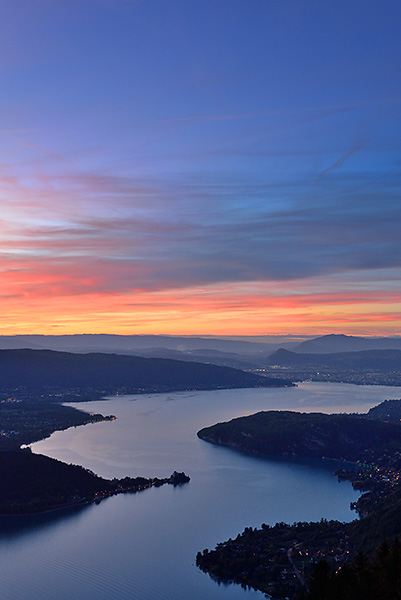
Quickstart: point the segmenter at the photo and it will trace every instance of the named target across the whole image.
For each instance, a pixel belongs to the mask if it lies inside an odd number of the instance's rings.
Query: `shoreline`
[[[95,502],[86,501],[71,503],[52,508],[30,512],[0,513],[0,519],[4,517],[4,518],[25,517],[54,513],[59,511],[71,509],[81,507],[88,506]]]
[[[153,487],[157,488],[167,484],[173,485],[174,487],[189,482],[190,478],[184,473],[178,473],[175,471],[170,477],[161,479],[155,478],[146,483],[139,485],[133,487],[129,486],[124,489],[122,486],[105,494],[98,492],[95,493],[95,497],[86,500],[82,499],[51,507],[48,506],[43,509],[31,510],[27,512],[22,510],[14,512],[0,512],[0,517],[15,517],[39,515],[51,513],[72,508],[88,506],[92,504],[98,505],[104,500],[111,497],[123,494],[135,494],[144,491]],[[111,483],[111,480],[104,480],[106,481]]]

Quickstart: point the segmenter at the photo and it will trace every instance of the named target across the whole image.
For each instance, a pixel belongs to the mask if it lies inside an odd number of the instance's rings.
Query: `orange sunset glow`
[[[290,291],[283,286],[274,290],[274,294],[268,294],[265,285],[258,284],[250,285],[248,290],[234,284],[152,292],[137,290],[123,293],[94,293],[86,290],[91,284],[90,280],[80,284],[80,290],[74,293],[75,281],[68,285],[48,277],[35,277],[29,274],[16,278],[14,273],[10,283],[9,294],[2,293],[3,316],[1,322],[0,333],[4,335],[22,334],[27,332],[49,334],[98,333],[137,334],[218,335],[263,335],[267,333],[273,335],[298,334],[320,335],[330,331],[337,333],[344,332],[357,335],[369,331],[371,335],[395,335],[400,330],[399,297],[397,293],[340,293],[330,292],[314,294],[295,289],[293,284]],[[51,294],[46,296],[45,290],[52,290]]]

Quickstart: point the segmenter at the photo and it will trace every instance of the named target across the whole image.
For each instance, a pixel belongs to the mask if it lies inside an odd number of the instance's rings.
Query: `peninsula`
[[[325,457],[347,462],[336,472],[339,479],[349,479],[355,488],[364,491],[358,501],[352,505],[361,518],[349,523],[323,521],[316,523],[276,524],[273,528],[263,523],[260,529],[247,528],[235,538],[218,544],[215,550],[198,552],[197,565],[216,579],[235,582],[258,589],[276,598],[315,600],[330,600],[334,598],[354,598],[375,599],[380,597],[361,592],[367,585],[373,594],[384,588],[390,591],[381,597],[387,600],[394,598],[398,583],[390,579],[395,568],[388,566],[389,562],[401,569],[401,548],[397,540],[401,535],[401,406],[401,400],[384,401],[364,415],[330,415],[315,413],[299,413],[288,411],[268,411],[211,426],[198,432],[198,436],[206,441],[266,457]]]
[[[312,413],[299,413],[291,411],[265,411],[250,416],[237,418],[225,423],[220,423],[203,429],[198,432],[198,437],[208,442],[231,447],[247,452],[268,456],[291,456],[321,458],[330,458],[347,461],[354,461],[380,457],[388,450],[401,451],[401,427],[397,424],[365,418],[356,415]]]
[[[26,514],[42,512],[83,504],[98,503],[105,498],[118,494],[127,493],[134,493],[152,487],[158,487],[165,484],[180,485],[189,481],[189,477],[183,473],[174,472],[170,477],[161,479],[157,478],[149,479],[141,477],[107,480],[80,466],[68,464],[42,455],[33,454],[29,448],[22,450],[0,452],[0,475],[1,479],[0,494],[0,514]]]

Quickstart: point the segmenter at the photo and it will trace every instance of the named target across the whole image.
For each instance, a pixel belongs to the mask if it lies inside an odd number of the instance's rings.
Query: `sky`
[[[0,335],[94,333],[204,335],[321,335],[328,334],[401,335],[401,3],[397,0],[61,0],[0,0]]]

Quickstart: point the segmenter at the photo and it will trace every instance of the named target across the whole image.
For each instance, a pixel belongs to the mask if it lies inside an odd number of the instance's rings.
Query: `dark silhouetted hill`
[[[174,472],[169,478],[160,479],[156,478],[148,479],[141,477],[107,480],[80,466],[67,464],[46,456],[33,454],[29,449],[21,450],[0,452],[0,514],[26,514],[47,511],[74,505],[94,502],[98,503],[104,498],[122,493],[135,492],[154,486],[166,484],[178,485],[188,482],[189,478],[183,473]]]
[[[262,387],[289,385],[289,381],[273,380],[231,368],[205,364],[154,358],[147,358],[98,353],[88,354],[77,354],[44,350],[0,350],[0,388],[24,388],[28,390],[39,390],[75,388],[85,389],[90,388],[109,391],[121,389],[128,391],[167,391],[171,390]]]
[[[293,350],[297,353],[316,354],[326,354],[342,352],[354,352],[372,350],[401,350],[401,337],[395,338],[369,338],[365,337],[349,336],[342,334],[331,334],[302,342]]]
[[[260,455],[273,456],[323,457],[351,461],[361,460],[367,450],[375,455],[382,455],[386,450],[401,451],[401,426],[395,424],[362,418],[351,415],[312,413],[300,413],[289,411],[265,411],[250,416],[237,418],[225,423],[220,423],[200,430],[197,435],[204,440],[216,444],[235,448]]]
[[[267,361],[267,365],[275,365],[294,368],[314,368],[318,370],[322,370],[328,368],[340,370],[362,370],[366,369],[375,371],[386,372],[401,369],[401,350],[371,350],[348,352],[341,352],[330,354],[300,354],[283,349],[280,349],[268,356]]]

